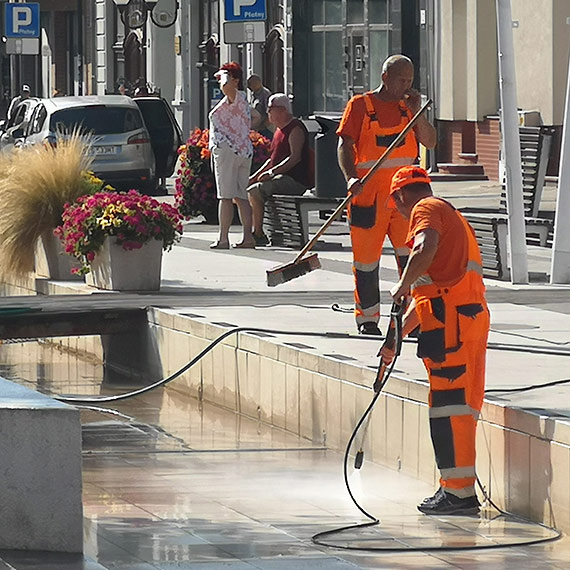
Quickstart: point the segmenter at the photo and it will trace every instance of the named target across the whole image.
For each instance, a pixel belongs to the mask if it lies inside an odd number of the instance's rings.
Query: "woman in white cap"
[[[209,246],[213,249],[229,249],[229,231],[233,218],[233,203],[237,205],[243,229],[242,241],[233,245],[234,248],[255,248],[255,242],[252,232],[252,213],[247,194],[247,189],[253,153],[253,147],[249,135],[251,118],[250,109],[242,84],[243,74],[241,66],[235,62],[223,64],[215,76],[225,96],[212,110],[209,115],[210,125],[209,146],[212,153],[219,205],[219,239]]]

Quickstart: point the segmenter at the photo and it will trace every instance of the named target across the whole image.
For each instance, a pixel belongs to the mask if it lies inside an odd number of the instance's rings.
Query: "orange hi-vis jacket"
[[[456,284],[446,287],[437,286],[428,275],[421,276],[412,287],[412,295],[416,303],[416,310],[420,324],[420,333],[418,341],[418,354],[423,360],[428,373],[430,385],[429,400],[430,431],[440,475],[440,486],[459,497],[473,496],[476,477],[475,465],[476,455],[476,424],[483,402],[484,395],[486,348],[490,321],[489,313],[485,298],[480,251],[471,227],[457,211],[468,237],[468,259],[464,275]]]
[[[361,193],[353,198],[349,207],[350,230],[353,253],[353,272],[355,280],[355,315],[357,324],[369,321],[378,322],[380,313],[379,263],[385,238],[388,234],[395,251],[400,273],[405,264],[409,250],[405,244],[408,223],[397,210],[387,206],[391,179],[394,173],[402,166],[415,163],[418,153],[418,145],[412,129],[399,147],[395,148],[387,159],[365,185]],[[411,119],[411,113],[402,101],[399,105],[401,118],[399,124],[389,127],[383,127],[376,111],[372,92],[363,95],[366,108],[366,114],[362,123],[361,133],[354,147],[358,177],[362,178],[408,123]],[[381,109],[382,102],[376,102]]]

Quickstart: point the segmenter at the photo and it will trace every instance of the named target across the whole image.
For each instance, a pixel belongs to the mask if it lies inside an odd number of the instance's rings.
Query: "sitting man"
[[[292,116],[290,100],[284,93],[276,93],[269,98],[267,109],[269,120],[277,127],[271,143],[271,154],[269,158],[250,178],[250,185],[248,189],[249,200],[253,210],[253,230],[256,246],[267,245],[269,241],[263,230],[263,224],[264,204],[267,198],[275,194],[301,195],[313,184],[311,172],[311,155],[309,147],[309,139],[307,130],[302,122]]]

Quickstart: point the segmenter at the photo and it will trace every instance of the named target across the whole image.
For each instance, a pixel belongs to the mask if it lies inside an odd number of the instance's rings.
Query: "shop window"
[[[311,40],[311,77],[310,86],[312,90],[311,97],[311,105],[314,110],[325,110],[324,93],[324,77],[323,73],[324,69],[323,62],[323,43],[324,32],[313,32]]]
[[[381,83],[381,67],[386,58],[389,56],[389,32],[386,30],[370,30],[369,53],[369,59],[370,63],[369,67],[370,87],[373,89]]]
[[[368,22],[371,24],[387,24],[389,20],[388,17],[388,0],[368,0]]]
[[[309,104],[314,112],[326,112],[335,114],[342,111],[347,101],[353,94],[376,88],[381,83],[381,65],[389,54],[391,35],[389,0],[311,0],[312,12],[310,54],[311,83],[308,87]]]
[[[342,2],[339,0],[324,0],[324,23],[328,25],[342,24]]]
[[[311,2],[312,8],[312,21],[313,25],[319,25],[324,24],[324,0],[314,0]]]
[[[342,31],[333,31],[325,33],[325,62],[326,78],[325,111],[342,111],[346,102],[344,94],[345,90],[344,80],[345,76],[345,67],[339,64],[343,59]]]
[[[364,24],[364,0],[347,0],[347,24]]]

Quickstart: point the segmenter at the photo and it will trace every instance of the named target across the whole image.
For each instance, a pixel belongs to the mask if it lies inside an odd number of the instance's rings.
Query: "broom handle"
[[[422,107],[413,117],[405,127],[377,160],[367,173],[359,181],[363,186],[385,161],[394,149],[398,146],[415,124],[420,117],[433,102],[429,98]],[[312,249],[317,241],[334,221],[338,218],[351,200],[353,196],[350,192],[343,200],[326,221],[316,233],[301,250],[294,260],[293,264],[297,263],[306,253]]]

